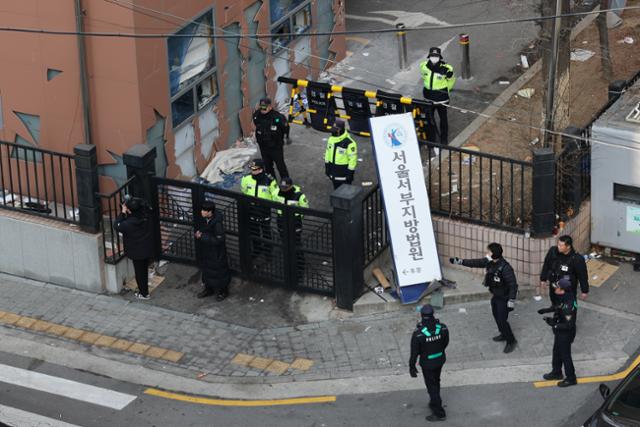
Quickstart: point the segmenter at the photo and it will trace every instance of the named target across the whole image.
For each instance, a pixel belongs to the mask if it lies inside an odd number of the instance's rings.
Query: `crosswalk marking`
[[[136,398],[136,396],[126,394],[90,385],[14,367],[5,365],[0,365],[0,381],[18,386],[29,388],[101,406],[113,409],[120,410],[124,408]]]
[[[42,416],[3,405],[0,405],[0,422],[15,426],[27,426],[50,427],[79,427],[79,426],[60,421],[55,419]]]

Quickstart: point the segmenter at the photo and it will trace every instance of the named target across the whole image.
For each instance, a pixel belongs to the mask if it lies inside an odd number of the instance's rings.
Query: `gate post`
[[[353,303],[360,294],[364,285],[363,267],[364,263],[363,242],[363,228],[362,203],[363,191],[361,187],[344,184],[331,194],[330,198],[333,209],[333,248],[335,279],[335,289],[337,306],[342,309],[353,310]]]
[[[555,155],[552,148],[544,148],[542,149],[534,150],[532,178],[532,231],[535,236],[550,234],[555,224],[555,196],[556,182]]]
[[[78,203],[80,226],[84,232],[96,233],[100,230],[101,214],[101,207],[99,198],[95,195],[99,192],[99,181],[96,146],[92,145],[81,144],[74,147],[75,159],[76,187],[78,199]]]
[[[152,197],[153,193],[151,178],[156,174],[155,167],[156,149],[143,144],[138,144],[131,147],[123,156],[123,161],[126,167],[128,179],[135,176],[137,178],[131,183],[130,188],[131,194],[135,197],[144,198],[152,207],[153,203]]]

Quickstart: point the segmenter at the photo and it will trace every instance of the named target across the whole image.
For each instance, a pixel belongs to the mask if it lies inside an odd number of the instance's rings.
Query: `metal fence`
[[[0,141],[0,208],[17,210],[59,221],[74,223],[79,222],[76,194],[75,160],[73,155],[30,147],[12,143]]]
[[[216,209],[223,214],[230,268],[247,278],[287,288],[334,296],[333,229],[331,213],[289,206],[250,197],[204,184],[155,177],[152,182],[155,189],[154,207],[157,217],[157,251],[160,258],[195,265],[199,258],[199,249],[194,234],[200,220],[199,215],[203,200],[215,201]],[[261,221],[256,221],[258,210]]]
[[[388,231],[382,196],[381,188],[377,184],[363,197],[363,210],[364,262],[365,267],[369,265],[375,258],[389,246]]]
[[[426,156],[427,176],[427,185],[431,210],[433,213],[517,232],[521,232],[530,225],[532,205],[531,194],[533,163],[521,161],[485,153],[432,143],[424,143],[430,154]]]
[[[130,186],[136,178],[132,177],[116,190],[108,194],[98,193],[97,196],[101,200],[102,216],[101,226],[103,238],[103,247],[105,262],[111,264],[117,264],[124,256],[124,249],[122,239],[119,233],[114,230],[114,224],[116,219],[125,200],[126,196],[130,195]]]

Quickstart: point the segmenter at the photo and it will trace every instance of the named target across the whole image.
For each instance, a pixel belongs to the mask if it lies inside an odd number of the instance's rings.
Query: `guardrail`
[[[16,210],[50,219],[71,223],[79,223],[79,215],[76,190],[75,159],[74,155],[30,147],[8,142],[0,141],[0,208]]]

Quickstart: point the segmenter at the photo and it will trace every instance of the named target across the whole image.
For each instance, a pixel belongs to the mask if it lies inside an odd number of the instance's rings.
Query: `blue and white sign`
[[[411,113],[376,117],[370,119],[372,138],[377,167],[391,239],[391,243],[398,284],[401,288],[417,285],[424,287],[432,281],[441,279],[442,275],[438,257],[423,169],[415,127]]]

